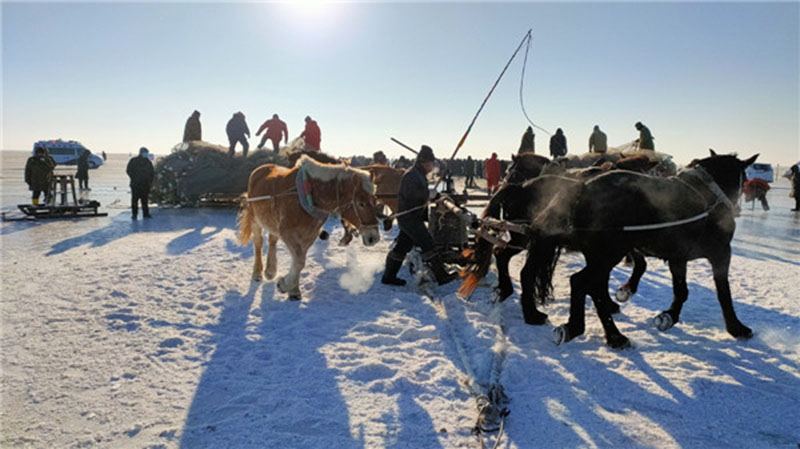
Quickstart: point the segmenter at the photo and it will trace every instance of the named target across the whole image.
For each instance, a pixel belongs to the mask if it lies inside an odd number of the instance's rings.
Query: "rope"
[[[250,202],[259,201],[277,198],[277,197],[290,195],[296,193],[296,188],[293,188],[287,191],[277,194],[260,196],[248,198],[245,199],[246,202]]]
[[[481,104],[461,139],[458,143],[450,159],[453,160],[461,147],[464,143],[471,130],[482,110],[511,63],[525,42],[531,40],[531,29],[529,29],[521,42],[508,61],[495,82]]]
[[[553,136],[549,131],[545,129],[540,127],[532,122],[528,115],[524,105],[523,98],[523,88],[527,63],[528,55],[532,40],[530,29],[528,35],[528,42],[527,42],[524,60],[522,67],[522,71],[520,81],[519,97],[520,101],[520,105],[523,113],[526,119],[530,124],[531,126],[536,128],[544,132],[550,136]]]
[[[509,400],[505,394],[499,380],[501,366],[505,358],[505,349],[499,355],[495,352],[493,356],[488,389],[479,384],[470,364],[467,354],[456,333],[447,310],[445,300],[436,298],[432,295],[428,295],[434,305],[439,311],[447,328],[450,338],[455,346],[467,377],[463,383],[471,395],[475,398],[478,415],[472,433],[478,438],[481,448],[484,448],[482,434],[499,431],[493,448],[498,448],[504,427],[504,419],[511,412],[505,407]],[[499,302],[495,302],[491,315],[495,315],[496,320],[497,335],[505,341],[504,327],[501,320],[502,316]]]

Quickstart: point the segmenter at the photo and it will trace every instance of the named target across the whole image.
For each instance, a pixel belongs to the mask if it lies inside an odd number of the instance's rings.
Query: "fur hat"
[[[435,161],[435,157],[433,151],[430,147],[426,145],[422,145],[422,146],[417,156],[417,161],[422,163]]]

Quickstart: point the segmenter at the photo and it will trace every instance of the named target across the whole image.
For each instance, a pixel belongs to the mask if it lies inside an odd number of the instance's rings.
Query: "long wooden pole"
[[[418,151],[415,150],[402,142],[398,140],[393,137],[389,138],[394,142],[406,149],[414,153],[414,154],[418,154]]]

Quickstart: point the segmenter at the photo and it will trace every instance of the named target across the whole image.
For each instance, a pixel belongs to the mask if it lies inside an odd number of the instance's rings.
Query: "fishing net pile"
[[[217,145],[202,141],[183,142],[176,145],[168,156],[158,159],[155,165],[156,178],[151,191],[151,200],[163,205],[178,205],[188,207],[198,206],[203,197],[210,194],[220,194],[237,195],[246,192],[249,175],[254,169],[263,164],[271,163],[285,166],[289,166],[289,155],[305,148],[304,140],[300,139],[292,142],[286,146],[277,154],[270,150],[257,150],[252,152],[245,158],[238,155],[232,158],[228,154],[228,147]]]
[[[653,170],[655,175],[664,176],[669,176],[674,175],[677,171],[677,167],[671,155],[651,150],[640,150],[636,148],[635,144],[633,142],[617,147],[609,147],[606,153],[587,153],[575,155],[573,154],[568,155],[563,158],[564,162],[566,168],[583,168],[600,165],[604,162],[608,162],[615,163],[624,158],[636,156],[645,156],[651,161],[657,163]]]

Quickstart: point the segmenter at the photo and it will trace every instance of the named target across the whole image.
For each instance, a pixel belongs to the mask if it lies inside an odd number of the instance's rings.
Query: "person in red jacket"
[[[497,153],[492,153],[491,158],[486,161],[485,166],[485,174],[487,182],[487,187],[489,194],[493,194],[498,187],[500,176],[500,161],[497,157]]]
[[[257,131],[256,136],[258,136],[262,131],[267,130],[258,146],[259,150],[263,147],[268,139],[272,141],[274,152],[278,153],[279,149],[279,145],[282,138],[284,139],[284,143],[288,143],[288,129],[286,123],[279,119],[278,114],[274,114],[271,119],[264,122]]]
[[[305,116],[305,128],[301,135],[305,140],[306,145],[312,149],[320,152],[321,135],[321,131],[316,121],[312,120],[310,116]]]

